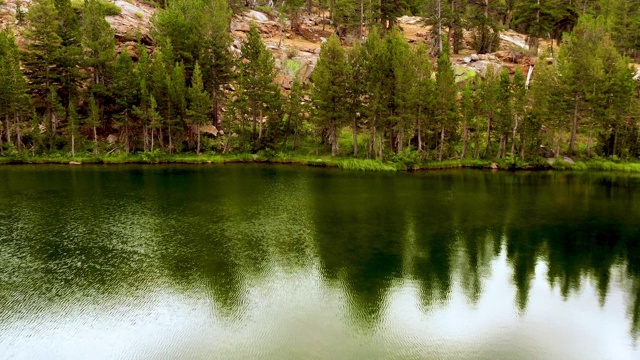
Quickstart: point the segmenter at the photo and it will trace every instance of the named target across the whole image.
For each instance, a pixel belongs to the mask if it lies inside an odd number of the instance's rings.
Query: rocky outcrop
[[[113,2],[121,9],[121,14],[113,16],[107,16],[106,19],[111,25],[115,32],[116,39],[120,45],[136,40],[139,35],[141,42],[147,45],[152,45],[153,41],[150,35],[150,22],[152,17],[156,10],[155,8],[147,4],[137,1],[128,2],[121,0],[117,0]]]

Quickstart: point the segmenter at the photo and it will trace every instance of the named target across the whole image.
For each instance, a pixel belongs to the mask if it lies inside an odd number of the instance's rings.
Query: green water
[[[0,358],[37,359],[475,359],[640,359],[640,177],[622,174],[512,173],[457,170],[425,173],[379,174],[290,166],[242,165],[216,166],[0,166]]]

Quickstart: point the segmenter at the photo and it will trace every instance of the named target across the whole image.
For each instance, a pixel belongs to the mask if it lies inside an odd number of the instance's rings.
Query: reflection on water
[[[244,165],[240,166],[0,167],[0,357],[31,358],[402,358],[522,358],[633,359],[640,355],[637,343],[640,326],[640,176],[610,174],[508,173],[465,171],[407,174],[368,174],[310,168]]]

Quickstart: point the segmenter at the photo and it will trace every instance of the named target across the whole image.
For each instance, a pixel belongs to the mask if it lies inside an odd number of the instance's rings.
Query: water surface
[[[202,359],[361,358],[410,359],[640,359],[640,177],[626,174],[570,173],[511,173],[462,170],[408,174],[364,173],[290,166],[242,165],[217,166],[0,166],[0,358],[35,359]]]

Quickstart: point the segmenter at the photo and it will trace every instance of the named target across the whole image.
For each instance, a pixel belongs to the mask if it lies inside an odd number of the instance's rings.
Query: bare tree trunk
[[[383,161],[383,144],[382,135],[379,135],[379,157],[380,161]]]
[[[167,130],[168,130],[169,152],[169,154],[172,154],[172,150],[173,146],[172,141],[171,127],[169,126]]]
[[[72,131],[71,136],[71,155],[73,159],[75,156],[75,131]]]
[[[154,143],[155,131],[153,130],[155,130],[152,126],[151,131],[151,147],[150,149],[152,153],[154,150]]]

